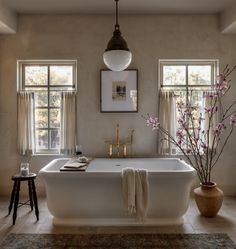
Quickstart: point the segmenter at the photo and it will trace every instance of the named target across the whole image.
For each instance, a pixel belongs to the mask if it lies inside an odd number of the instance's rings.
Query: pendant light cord
[[[115,29],[119,30],[117,29],[119,29],[118,18],[118,1],[120,0],[115,0],[116,4],[116,20]]]

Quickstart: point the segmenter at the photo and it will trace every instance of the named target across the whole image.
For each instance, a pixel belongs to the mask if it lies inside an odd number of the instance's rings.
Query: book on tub
[[[76,159],[72,159],[70,160],[63,165],[60,169],[60,171],[86,171],[86,169],[88,165],[89,162],[80,162],[80,160]]]

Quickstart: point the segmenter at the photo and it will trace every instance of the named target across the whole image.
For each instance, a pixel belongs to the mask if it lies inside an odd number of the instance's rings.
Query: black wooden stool
[[[37,218],[38,221],[39,219],[39,214],[37,198],[36,190],[34,180],[35,179],[37,175],[35,173],[31,173],[27,176],[16,175],[12,176],[12,180],[14,181],[14,184],[12,192],[11,197],[9,208],[9,212],[8,215],[10,215],[13,205],[14,204],[13,223],[14,226],[17,216],[17,208],[24,205],[30,205],[32,211],[34,206],[35,208],[35,214]],[[19,199],[20,187],[21,181],[28,181],[29,200],[24,203],[19,203]]]

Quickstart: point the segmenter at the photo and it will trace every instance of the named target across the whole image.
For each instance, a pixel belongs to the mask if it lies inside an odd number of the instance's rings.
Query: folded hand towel
[[[138,219],[142,222],[143,222],[145,218],[147,213],[148,203],[149,188],[148,177],[148,171],[144,169],[139,169],[135,170],[134,168],[126,168],[122,169],[122,182],[123,198],[125,206],[128,210],[128,215],[132,215],[136,213]]]
[[[122,169],[122,188],[124,203],[128,210],[128,214],[131,215],[135,213],[136,213],[135,204],[135,172],[133,168],[126,168]]]
[[[145,218],[147,213],[148,201],[149,186],[148,179],[148,174],[147,170],[143,169],[138,169],[140,170],[135,170],[135,194],[136,192],[135,199],[135,203],[137,216],[140,221],[143,222]]]

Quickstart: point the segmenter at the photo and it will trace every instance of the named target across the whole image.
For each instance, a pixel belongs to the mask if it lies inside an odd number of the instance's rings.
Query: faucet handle
[[[113,144],[111,142],[109,145],[109,157],[112,157],[113,151]]]
[[[125,143],[123,147],[123,156],[126,157],[127,155],[127,144]]]
[[[127,145],[131,145],[133,142],[133,134],[135,130],[133,129],[129,131],[129,135],[126,139],[127,142],[126,143]]]

